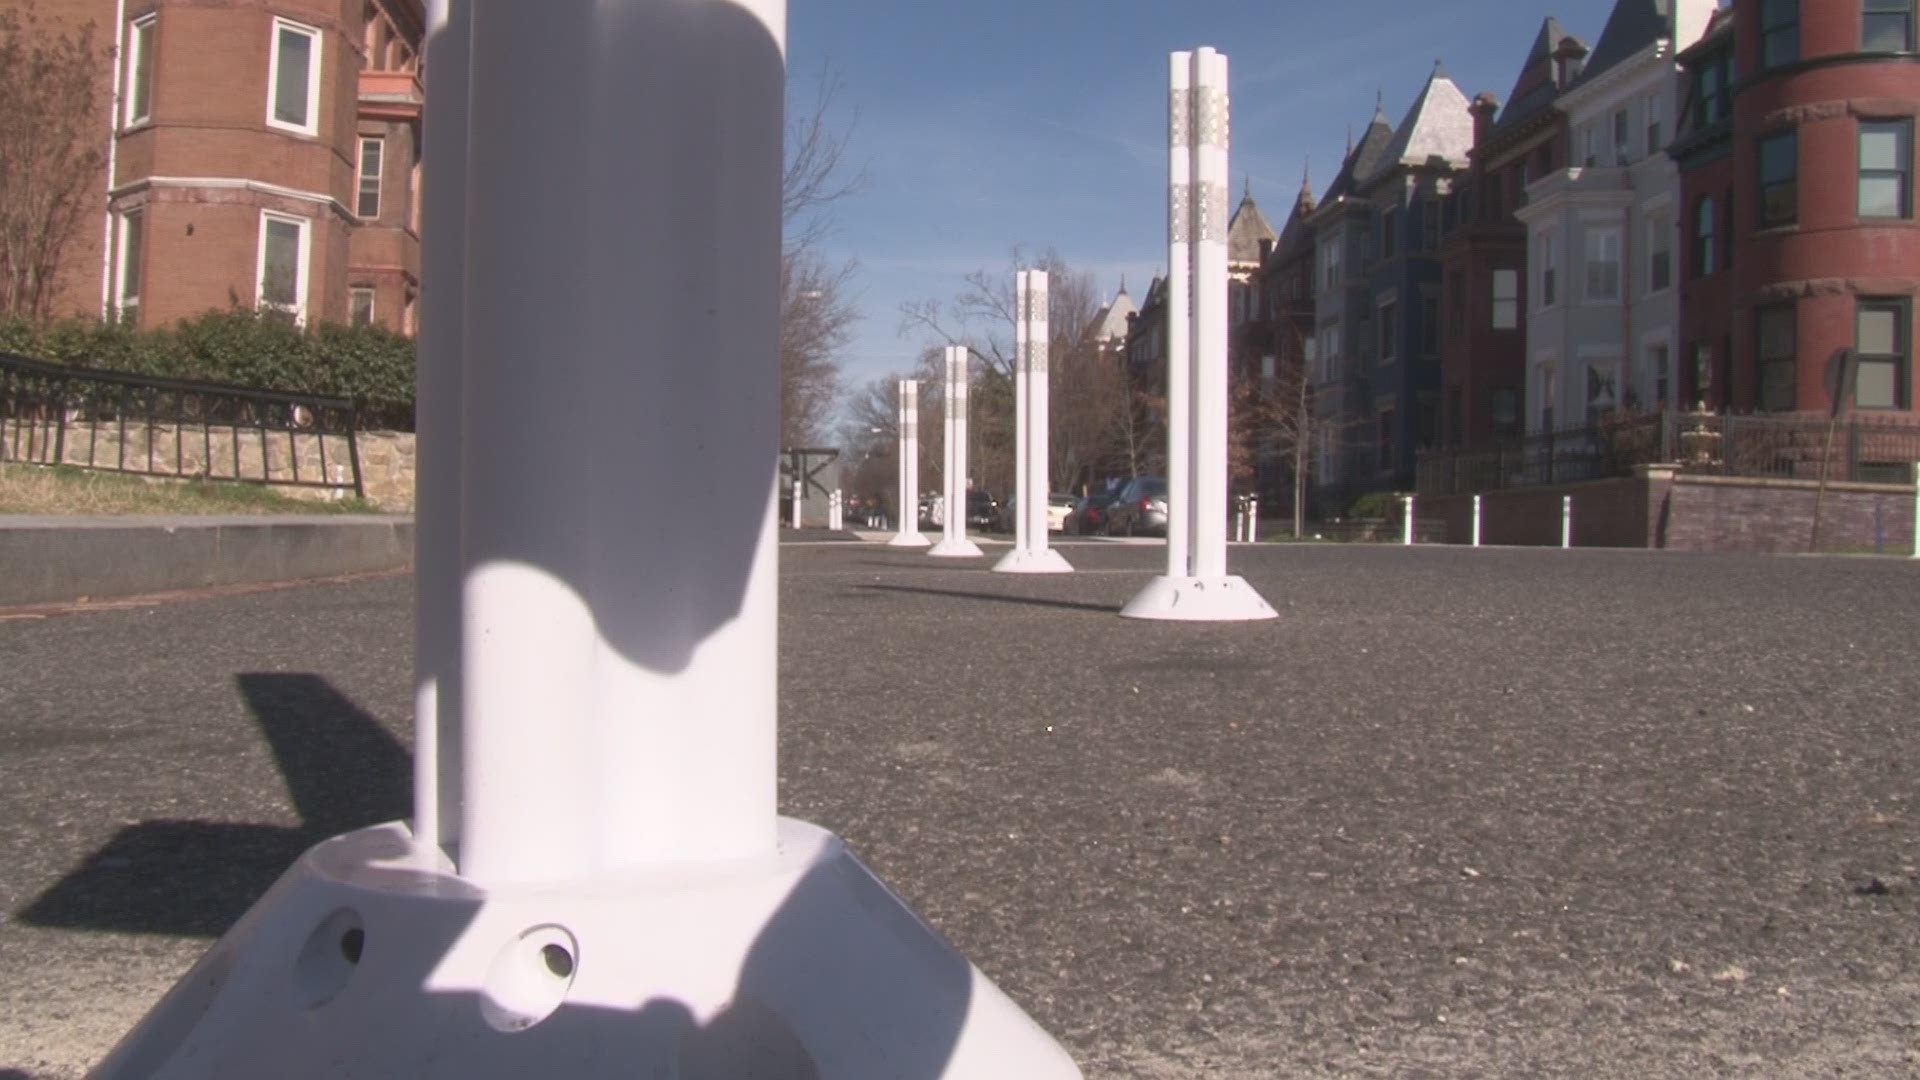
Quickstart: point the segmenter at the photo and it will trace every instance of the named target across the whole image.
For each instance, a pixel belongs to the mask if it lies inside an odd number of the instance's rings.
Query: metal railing
[[[1462,494],[1628,476],[1640,465],[1670,464],[1687,473],[1736,477],[1818,480],[1840,482],[1912,483],[1915,462],[1920,460],[1920,424],[1900,419],[1858,416],[1833,422],[1818,416],[1738,416],[1722,414],[1661,412],[1608,418],[1591,425],[1538,433],[1489,447],[1421,453],[1416,469],[1416,491],[1427,496]]]
[[[148,476],[209,479],[278,486],[342,490],[364,498],[355,406],[350,399],[273,391],[60,366],[0,352],[0,461],[73,467]]]

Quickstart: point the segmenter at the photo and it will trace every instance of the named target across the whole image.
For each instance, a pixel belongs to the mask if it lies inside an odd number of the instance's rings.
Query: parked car
[[[1167,481],[1160,477],[1136,477],[1126,482],[1107,510],[1106,530],[1109,535],[1164,535],[1168,526]]]
[[[998,523],[1001,511],[997,502],[987,491],[974,490],[967,492],[967,512],[966,521],[969,529],[992,530]]]
[[[1078,498],[1063,521],[1063,531],[1073,535],[1099,535],[1105,532],[1105,511],[1112,498],[1110,492]]]
[[[1049,532],[1065,532],[1066,520],[1078,501],[1073,495],[1065,493],[1054,493],[1049,495],[1047,520]]]

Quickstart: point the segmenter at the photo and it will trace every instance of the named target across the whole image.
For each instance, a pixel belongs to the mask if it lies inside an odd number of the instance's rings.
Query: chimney
[[[1564,90],[1579,78],[1584,66],[1584,61],[1589,53],[1587,47],[1576,38],[1568,35],[1555,50],[1553,54],[1556,87]]]
[[[1492,93],[1482,92],[1473,99],[1470,108],[1473,119],[1473,144],[1476,149],[1483,145],[1490,131],[1499,108],[1499,101]]]

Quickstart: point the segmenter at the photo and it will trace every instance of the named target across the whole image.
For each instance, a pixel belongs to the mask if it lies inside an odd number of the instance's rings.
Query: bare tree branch
[[[99,112],[93,74],[106,51],[96,47],[91,22],[74,32],[55,33],[42,24],[31,0],[17,9],[0,11],[0,318],[19,317],[42,322],[52,317],[64,249],[74,236],[103,158],[92,131]]]

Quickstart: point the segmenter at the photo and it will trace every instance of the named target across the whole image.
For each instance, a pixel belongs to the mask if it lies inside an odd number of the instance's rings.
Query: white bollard
[[[1561,545],[1563,549],[1569,549],[1573,546],[1572,519],[1573,497],[1569,495],[1563,496],[1562,515]]]
[[[1249,499],[1248,508],[1248,530],[1247,543],[1258,543],[1259,500],[1256,496]]]
[[[843,529],[844,523],[844,512],[842,490],[835,489],[829,493],[828,528],[832,531],[839,531]]]
[[[1920,560],[1920,462],[1916,462],[1914,466],[1915,488],[1914,515],[1913,557]]]
[[[421,301],[460,327],[429,346],[459,361],[426,384],[461,423],[430,428],[440,459],[422,481],[458,485],[427,494],[441,531],[421,570],[452,565],[459,607],[422,595],[459,655],[436,702],[420,724],[455,716],[463,744],[437,746],[439,794],[458,816],[457,846],[397,821],[327,840],[300,859],[92,1073],[103,1080],[442,1076],[453,1077],[806,1076],[1079,1077],[1070,1057],[949,945],[921,923],[827,831],[777,816],[779,284],[786,7],[784,0],[472,4],[470,89],[440,79],[439,59],[463,51],[439,2],[430,17],[428,113],[453,94],[466,101],[465,139],[428,140],[430,197],[451,199],[439,178],[466,177],[460,202],[424,208],[430,220],[466,222],[463,260],[427,254]],[[430,250],[460,232],[423,233]]]
[[[1227,57],[1209,48],[1171,54],[1169,87],[1169,275],[1167,279],[1168,361],[1168,561],[1166,574],[1153,580],[1122,609],[1125,617],[1203,621],[1233,621],[1275,618],[1276,613],[1245,580],[1227,575],[1228,483],[1228,269],[1227,265],[1229,102]]]
[[[1472,499],[1471,545],[1476,548],[1482,546],[1482,496],[1476,493]]]
[[[919,531],[918,450],[919,441],[918,422],[918,381],[902,379],[899,383],[898,429],[899,433],[899,509],[896,535],[888,542],[889,546],[916,548],[929,546],[931,542]]]
[[[792,483],[791,502],[791,529],[800,530],[803,526],[803,503],[804,481],[797,480]]]
[[[1049,343],[1050,339],[1048,275],[1042,271],[1018,271],[1015,284],[1016,402],[1016,545],[993,568],[994,572],[1032,574],[1070,573],[1073,569],[1051,545],[1048,530],[1049,392]]]
[[[1403,500],[1404,519],[1403,523],[1404,537],[1403,542],[1405,546],[1412,546],[1415,542],[1415,497],[1406,495]]]
[[[944,459],[943,482],[945,507],[942,540],[929,551],[930,556],[948,558],[976,558],[982,555],[981,549],[967,537],[967,462],[969,371],[969,349],[963,346],[949,346],[945,352]]]

